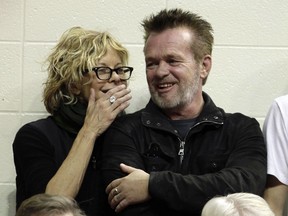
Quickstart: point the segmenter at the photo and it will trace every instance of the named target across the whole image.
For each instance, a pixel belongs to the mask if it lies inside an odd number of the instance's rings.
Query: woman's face
[[[84,77],[83,83],[89,82],[88,84],[87,84],[82,85],[82,86],[80,94],[83,98],[84,96],[85,102],[89,100],[90,90],[92,87],[95,91],[96,95],[96,100],[103,96],[107,91],[119,85],[123,84],[127,85],[127,81],[121,81],[120,78],[116,72],[113,72],[111,78],[108,80],[102,80],[98,79],[95,72],[94,71],[89,73]],[[109,67],[112,69],[119,68],[117,67],[123,66],[121,59],[118,53],[113,49],[109,48],[104,56],[100,59],[98,63],[95,67]],[[89,81],[89,80],[93,80],[92,81],[88,82]]]

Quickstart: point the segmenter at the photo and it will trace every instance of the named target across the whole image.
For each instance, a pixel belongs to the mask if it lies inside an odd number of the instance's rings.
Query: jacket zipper
[[[207,122],[211,122],[216,124],[220,124],[216,122],[210,121],[202,121],[195,124],[195,125],[191,127],[185,137],[184,141],[179,138],[180,142],[179,150],[178,153],[180,165],[181,167],[184,158],[185,150],[185,141],[187,137],[187,136],[191,130],[192,129],[201,124]],[[221,124],[222,124],[224,123],[219,123]]]
[[[184,153],[185,141],[182,141],[181,139],[180,143],[179,152],[178,153],[180,160],[180,165],[182,165],[182,162],[184,158]]]

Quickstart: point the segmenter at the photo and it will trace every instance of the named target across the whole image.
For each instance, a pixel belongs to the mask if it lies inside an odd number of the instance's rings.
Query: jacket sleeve
[[[120,121],[119,125],[116,120],[109,128],[104,135],[103,150],[101,156],[101,173],[105,189],[113,180],[126,176],[120,169],[120,163],[124,163],[139,169],[145,170],[144,164],[141,155],[137,150],[134,144],[138,142],[137,140],[137,136],[133,136],[130,132],[131,127],[126,127],[124,128]],[[106,209],[106,215],[129,216],[157,216],[158,214],[151,208],[152,204],[150,202],[146,202],[127,207],[124,211],[116,214],[112,209]]]
[[[230,131],[230,133],[226,135],[225,139],[227,143],[223,143],[224,146],[232,143],[232,149],[229,153],[227,161],[223,169],[216,172],[199,175],[174,173],[170,171],[150,172],[149,189],[150,195],[156,200],[163,202],[171,208],[177,211],[183,211],[187,212],[192,211],[200,211],[208,200],[215,196],[238,192],[248,192],[262,195],[265,186],[267,165],[266,150],[262,133],[258,123],[255,119],[245,118],[245,121],[232,121],[234,125],[230,124],[225,125],[219,130]],[[213,145],[212,141],[209,145]]]

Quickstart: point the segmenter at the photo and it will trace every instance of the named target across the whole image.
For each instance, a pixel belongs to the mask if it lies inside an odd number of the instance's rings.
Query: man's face
[[[152,33],[147,39],[144,50],[146,65],[146,72],[147,80],[152,100],[160,107],[164,109],[170,109],[183,107],[191,103],[197,92],[202,90],[202,81],[200,76],[202,68],[200,64],[195,61],[191,47],[191,41],[194,40],[194,34],[187,29],[188,28],[180,27],[178,28],[168,29],[160,33]]]

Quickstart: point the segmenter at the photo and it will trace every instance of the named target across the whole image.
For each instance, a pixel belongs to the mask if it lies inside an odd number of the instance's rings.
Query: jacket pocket
[[[229,154],[210,154],[206,155],[199,155],[196,161],[197,164],[200,169],[200,174],[211,173],[217,172],[225,168],[227,160],[228,160]]]
[[[142,158],[144,162],[145,166],[145,170],[149,172],[154,171],[161,171],[170,169],[173,159],[174,158],[172,154],[167,152],[164,152],[160,145],[156,143],[152,143],[148,146],[150,147],[143,153],[142,154]]]

